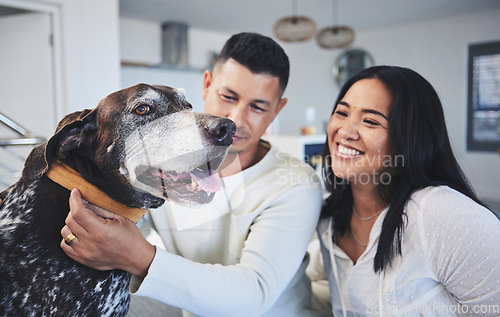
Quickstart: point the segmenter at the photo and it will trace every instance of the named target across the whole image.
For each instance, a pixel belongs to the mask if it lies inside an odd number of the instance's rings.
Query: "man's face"
[[[237,129],[233,139],[233,143],[229,152],[242,154],[247,151],[257,151],[258,143],[268,126],[286,103],[286,99],[280,99],[279,78],[266,74],[255,74],[245,67],[230,58],[223,64],[217,65],[213,73],[206,71],[204,77],[203,98],[205,102],[205,112],[228,118],[235,122]]]

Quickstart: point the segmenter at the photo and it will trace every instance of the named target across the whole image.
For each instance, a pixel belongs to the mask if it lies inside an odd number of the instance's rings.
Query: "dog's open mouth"
[[[210,202],[215,194],[221,187],[221,182],[219,176],[216,171],[211,168],[209,163],[208,163],[189,172],[181,173],[170,171],[166,171],[148,166],[141,166],[136,170],[137,174],[137,180],[149,186],[157,188],[161,187],[164,198],[173,201],[182,203],[193,202],[200,204],[205,204]]]

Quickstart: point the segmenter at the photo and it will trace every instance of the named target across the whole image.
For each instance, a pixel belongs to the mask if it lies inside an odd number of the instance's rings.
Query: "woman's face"
[[[393,164],[389,141],[389,115],[392,102],[392,95],[382,82],[377,79],[362,79],[353,84],[339,103],[330,119],[327,129],[328,141],[330,149],[332,170],[337,177],[349,180],[352,186],[372,184],[383,181],[387,181],[387,177],[381,178],[385,172]]]

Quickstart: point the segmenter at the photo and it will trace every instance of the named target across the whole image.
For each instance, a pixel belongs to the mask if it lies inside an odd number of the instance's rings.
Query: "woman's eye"
[[[344,112],[339,110],[334,113],[340,116],[347,117],[347,114]]]
[[[145,115],[149,113],[150,113],[150,107],[146,105],[140,105],[135,108],[135,112],[140,115]]]
[[[381,125],[377,122],[372,120],[370,120],[366,119],[365,122],[370,125],[375,126]]]

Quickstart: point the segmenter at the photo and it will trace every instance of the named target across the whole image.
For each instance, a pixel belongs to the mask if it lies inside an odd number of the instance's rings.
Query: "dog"
[[[104,197],[113,205],[129,211],[129,219],[136,221],[143,215],[145,209],[159,207],[167,199],[180,204],[194,205],[208,203],[220,186],[216,170],[224,159],[236,128],[232,120],[192,111],[181,90],[165,86],[139,84],[110,94],[99,102],[96,108],[67,114],[59,123],[55,133],[49,140],[33,149],[26,159],[21,179],[0,195],[3,201],[0,210],[0,316],[123,316],[127,313],[130,299],[128,288],[130,273],[121,270],[99,271],[83,266],[67,256],[60,247],[60,232],[69,211],[69,189],[78,186],[92,188],[87,192],[89,197],[98,192],[96,204]],[[56,175],[63,182],[74,179],[67,171],[76,175],[77,184],[58,184]]]

